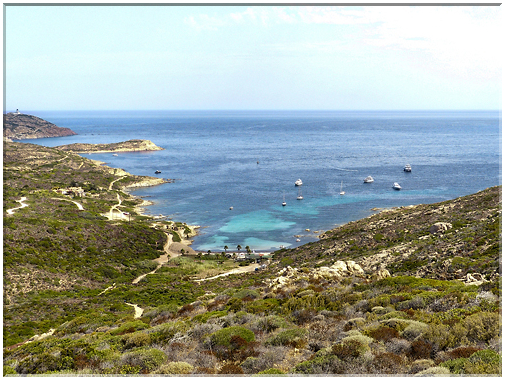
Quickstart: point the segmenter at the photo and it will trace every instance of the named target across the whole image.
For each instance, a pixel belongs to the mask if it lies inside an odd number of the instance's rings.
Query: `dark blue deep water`
[[[73,129],[78,136],[23,141],[49,146],[76,143],[109,143],[135,139],[149,139],[166,150],[144,153],[94,154],[88,157],[106,162],[109,166],[122,168],[133,174],[155,176],[154,171],[159,169],[163,178],[175,179],[174,183],[138,190],[131,193],[154,202],[145,212],[154,215],[163,214],[174,220],[203,226],[192,247],[199,250],[222,250],[226,244],[231,249],[239,245],[257,250],[273,250],[282,245],[290,247],[317,240],[316,230],[322,232],[344,223],[365,217],[373,213],[371,209],[439,202],[470,194],[501,183],[501,112],[361,112],[189,111],[115,111],[71,112],[25,111],[61,126]],[[297,178],[303,179],[302,193],[304,200],[297,200],[298,189],[293,184]],[[370,174],[376,181],[364,185],[363,179]],[[401,184],[402,191],[392,190],[393,181]],[[412,173],[403,172],[406,163],[412,166]],[[341,182],[346,195],[339,195]],[[282,208],[283,195],[288,204]],[[302,235],[297,243],[295,235]]]

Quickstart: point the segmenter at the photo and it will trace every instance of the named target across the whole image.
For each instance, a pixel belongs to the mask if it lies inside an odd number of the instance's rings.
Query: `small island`
[[[55,137],[59,137],[76,135],[78,134],[68,128],[59,127],[45,120],[35,116],[21,113],[18,111],[9,113],[3,115],[3,132],[4,140],[6,141]]]
[[[155,151],[164,150],[163,148],[159,147],[149,140],[134,139],[123,142],[104,144],[93,144],[77,143],[55,147],[58,149],[75,153],[98,153],[121,152]]]

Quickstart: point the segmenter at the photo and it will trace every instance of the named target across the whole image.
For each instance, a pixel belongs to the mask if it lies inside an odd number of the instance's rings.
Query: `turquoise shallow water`
[[[231,249],[239,245],[257,250],[273,250],[282,245],[290,247],[316,240],[318,235],[312,231],[324,231],[338,225],[370,215],[374,207],[383,208],[441,201],[472,193],[501,183],[501,114],[497,112],[229,112],[114,111],[92,112],[27,112],[73,130],[79,135],[62,138],[32,140],[28,142],[51,146],[80,142],[99,143],[117,142],[135,138],[147,139],[166,149],[156,152],[105,154],[92,154],[91,158],[106,162],[110,166],[122,168],[133,174],[154,176],[154,170],[160,170],[162,177],[175,179],[174,183],[133,191],[134,195],[142,196],[155,203],[145,211],[153,215],[163,214],[172,219],[203,226],[192,247],[201,250],[222,250],[226,244]],[[297,201],[298,188],[293,185],[298,177],[305,182],[301,188],[304,199]],[[362,179],[371,174],[376,182],[365,185]],[[404,189],[396,192],[392,189],[393,182],[399,182]],[[405,173],[402,168],[408,163],[412,165],[412,173]],[[346,193],[339,196],[341,182]],[[287,207],[280,206],[284,197]]]

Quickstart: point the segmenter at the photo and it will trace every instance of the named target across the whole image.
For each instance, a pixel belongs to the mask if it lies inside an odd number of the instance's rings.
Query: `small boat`
[[[155,174],[159,174],[162,172],[160,170],[156,170],[155,173]]]
[[[344,195],[345,193],[345,191],[343,191],[343,180],[341,183],[340,191],[340,195]]]
[[[282,206],[286,206],[287,204],[285,201],[285,195],[283,192],[283,199]]]
[[[230,209],[228,210],[233,210],[233,206],[232,206],[228,208]]]
[[[301,186],[303,183],[301,179],[299,179],[295,181],[295,186]]]
[[[412,170],[411,166],[410,164],[406,164],[403,170],[406,172],[411,172]]]
[[[393,185],[393,189],[397,190],[401,190],[402,189],[400,185],[400,183],[399,185],[396,181]]]
[[[364,179],[364,183],[370,183],[374,182],[374,180],[372,176],[368,176]]]
[[[302,195],[301,190],[299,190],[297,198],[297,200],[303,200],[303,196]]]
[[[113,154],[113,156],[118,156],[118,154]]]
[[[300,242],[301,240],[300,239],[296,239],[296,242]]]

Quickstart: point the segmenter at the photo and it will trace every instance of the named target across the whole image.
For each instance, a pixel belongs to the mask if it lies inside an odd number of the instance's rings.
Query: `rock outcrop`
[[[301,269],[293,268],[289,266],[279,271],[276,277],[270,280],[269,285],[271,290],[274,291],[280,289],[287,288],[291,286],[302,277],[310,277],[314,279],[323,279],[336,281],[348,276],[364,276],[364,272],[360,265],[357,264],[353,261],[342,261],[338,260],[330,267],[322,267],[313,269],[307,272],[307,268]]]
[[[452,228],[452,224],[451,223],[437,222],[430,227],[429,231],[433,234],[442,233]]]
[[[69,151],[75,153],[98,153],[121,152],[157,151],[164,149],[157,146],[152,142],[148,140],[133,139],[123,142],[104,144],[93,144],[77,143],[66,145],[58,146],[55,148],[65,151]]]
[[[9,113],[3,115],[3,123],[4,121],[3,131],[4,141],[31,139],[54,137],[58,137],[76,135],[75,132],[68,128],[61,128],[47,121],[35,116],[19,113]]]

